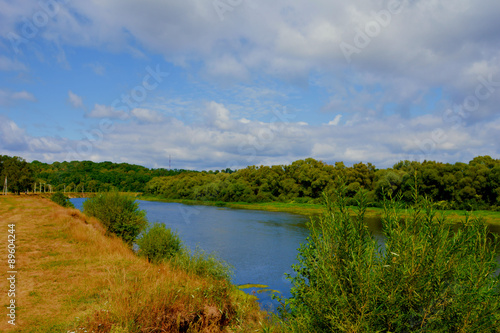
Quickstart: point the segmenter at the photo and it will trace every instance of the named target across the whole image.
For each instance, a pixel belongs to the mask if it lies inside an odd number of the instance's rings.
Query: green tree
[[[103,225],[106,229],[107,233],[114,234],[123,239],[127,244],[132,245],[136,238],[146,227],[148,223],[146,219],[146,214],[144,210],[139,210],[139,206],[133,197],[115,192],[99,193],[99,194],[86,200],[83,205],[83,210],[85,214],[95,217],[100,220]]]
[[[20,194],[20,192],[32,190],[33,185],[34,181],[33,172],[31,169],[30,164],[26,162],[23,158],[17,157],[1,156],[0,159],[1,170],[0,177],[0,184],[3,190],[4,181],[7,177],[8,187],[8,191]]]

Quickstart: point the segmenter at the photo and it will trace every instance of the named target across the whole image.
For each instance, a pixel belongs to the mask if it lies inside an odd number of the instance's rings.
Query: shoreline
[[[184,199],[170,199],[147,195],[136,195],[137,200],[164,202],[179,203],[189,205],[197,205],[223,207],[234,209],[258,210],[272,212],[281,212],[294,214],[311,217],[321,215],[324,211],[324,205],[320,204],[296,203],[269,202],[261,203],[231,202],[208,201]],[[476,216],[484,218],[488,224],[500,226],[500,212],[482,210],[478,211],[469,212],[472,217]],[[465,217],[466,211],[446,210],[436,210],[437,214],[444,214],[448,219],[457,221],[461,220]],[[383,216],[384,212],[383,208],[368,207],[366,210],[365,216],[369,218],[379,218]],[[357,207],[350,207],[350,212],[355,212]],[[402,210],[403,215],[406,210]]]

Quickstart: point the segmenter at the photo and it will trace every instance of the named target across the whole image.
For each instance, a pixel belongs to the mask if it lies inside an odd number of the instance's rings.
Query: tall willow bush
[[[415,206],[411,209],[404,211],[397,200],[386,200],[385,213],[382,221],[386,244],[380,245],[368,229],[364,221],[366,202],[362,194],[356,216],[348,212],[346,205],[345,186],[340,186],[335,193],[331,202],[326,198],[326,212],[320,219],[310,221],[310,238],[299,249],[299,263],[293,266],[295,274],[288,276],[292,283],[291,298],[283,301],[280,313],[284,326],[293,332],[500,332],[500,303],[498,265],[496,259],[497,237],[488,233],[487,227],[482,220],[468,218],[457,224],[437,215],[432,203],[415,195]]]
[[[117,192],[98,193],[95,197],[88,198],[83,204],[83,212],[89,216],[93,216],[100,220],[109,234],[114,234],[124,240],[127,244],[132,245],[137,236],[147,227],[148,223],[145,211],[139,209],[138,204],[133,197]]]

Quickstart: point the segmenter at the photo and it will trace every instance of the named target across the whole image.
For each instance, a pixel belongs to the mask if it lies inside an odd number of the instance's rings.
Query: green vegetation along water
[[[304,242],[309,232],[306,226],[307,217],[294,214],[247,210],[230,209],[225,207],[184,205],[179,203],[172,203],[145,201],[139,200],[139,208],[145,210],[150,223],[160,222],[177,231],[183,243],[193,250],[198,247],[207,252],[214,252],[217,256],[233,266],[234,274],[231,281],[237,285],[241,285],[244,291],[257,294],[262,307],[268,310],[274,310],[279,304],[270,298],[273,291],[278,291],[285,296],[290,296],[290,283],[285,278],[284,273],[291,273],[291,267],[296,261],[297,249],[300,243]],[[81,198],[70,199],[77,208],[81,208],[85,199]]]
[[[348,205],[357,205],[363,193],[369,207],[382,207],[384,201],[389,195],[407,204],[412,204],[415,184],[421,197],[427,197],[436,203],[440,209],[483,210],[500,211],[500,161],[487,156],[475,157],[469,164],[462,163],[448,164],[429,161],[419,162],[402,161],[387,169],[378,169],[371,164],[359,163],[347,168],[341,161],[331,165],[310,158],[293,162],[289,165],[261,166],[250,166],[232,173],[222,172],[209,172],[183,173],[170,177],[154,177],[145,187],[145,194],[157,195],[169,199],[184,199],[208,201],[261,203],[270,202],[322,204],[322,193],[332,194],[343,182],[347,186],[346,195]]]
[[[265,212],[260,204],[246,205],[248,209],[233,209],[246,204],[228,204],[228,207],[217,207],[214,202],[201,205],[189,200],[189,205],[177,202],[147,201],[139,200],[140,208],[146,211],[148,220],[152,223],[157,222],[163,223],[177,231],[183,242],[193,250],[198,246],[204,251],[213,252],[233,266],[234,270],[233,283],[242,286],[243,290],[257,295],[262,306],[267,309],[276,309],[278,303],[270,298],[272,291],[279,291],[285,298],[290,296],[290,283],[283,274],[292,272],[291,268],[296,262],[297,250],[300,244],[304,243],[309,231],[306,225],[309,220],[308,216],[279,212]],[[384,238],[381,228],[380,210],[374,210],[373,215],[367,214],[364,221],[381,244]],[[315,214],[323,212],[326,207],[318,205],[301,204],[292,208],[299,210],[305,205]],[[275,204],[261,204],[274,209],[283,209],[281,203]],[[85,199],[78,198],[71,200],[78,208]],[[288,209],[292,205],[285,205]],[[302,208],[301,213],[306,213]]]
[[[95,192],[112,190],[140,192],[165,198],[210,201],[262,203],[271,202],[302,204],[321,204],[322,192],[332,193],[341,179],[347,186],[346,196],[350,205],[357,205],[361,191],[368,197],[369,206],[381,207],[385,195],[400,196],[402,201],[412,203],[412,188],[417,182],[421,196],[426,196],[435,202],[440,209],[481,210],[500,211],[500,160],[485,156],[479,156],[467,163],[458,162],[453,164],[430,161],[400,161],[389,168],[379,169],[370,163],[357,163],[349,167],[340,161],[332,165],[310,158],[299,160],[287,165],[261,166],[250,166],[236,171],[231,169],[209,171],[151,169],[141,166],[122,163],[81,161],[45,163],[35,161],[28,163],[19,157],[0,156],[0,188],[3,189],[4,179],[8,178],[8,191],[18,192],[47,190],[73,192]]]

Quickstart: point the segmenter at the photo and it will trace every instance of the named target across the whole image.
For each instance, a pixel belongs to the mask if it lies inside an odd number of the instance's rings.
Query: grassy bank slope
[[[261,328],[264,316],[258,309],[257,303],[224,280],[214,280],[191,275],[165,264],[153,265],[138,257],[119,239],[106,237],[103,228],[97,220],[87,217],[77,210],[63,208],[44,198],[27,196],[0,196],[0,247],[3,251],[1,263],[0,300],[3,308],[0,320],[0,331],[33,332],[142,332],[234,332],[255,332]],[[9,269],[7,264],[8,224],[15,224],[16,243],[16,327],[8,324],[7,309],[10,299],[7,294],[9,287],[5,278]]]

